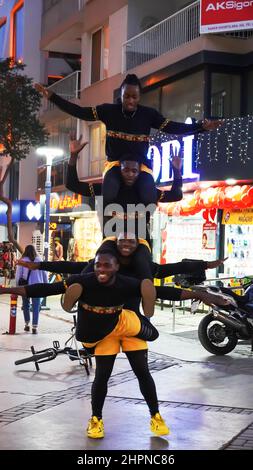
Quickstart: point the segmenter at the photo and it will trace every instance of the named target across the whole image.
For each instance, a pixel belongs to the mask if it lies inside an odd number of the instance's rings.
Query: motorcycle
[[[198,337],[203,347],[209,352],[216,355],[224,355],[229,353],[235,349],[239,340],[251,340],[251,349],[253,352],[253,309],[247,306],[244,302],[240,301],[239,296],[235,299],[233,292],[228,293],[228,289],[218,288],[218,293],[223,295],[231,302],[226,306],[218,306],[213,304],[211,312],[204,317],[200,322],[198,329]]]
[[[204,290],[213,294],[216,293],[225,297],[230,303],[225,306],[221,306],[213,304],[209,313],[200,321],[198,329],[198,338],[203,347],[209,352],[216,355],[224,355],[229,353],[234,350],[237,345],[239,340],[251,340],[251,349],[253,352],[253,307],[247,305],[247,296],[249,289],[253,290],[253,278],[245,287],[245,296],[237,296],[231,289],[222,287],[211,286],[195,285],[193,276],[190,279],[191,283],[183,274],[184,283],[184,287],[189,287]],[[191,311],[195,314],[200,301],[192,301]]]

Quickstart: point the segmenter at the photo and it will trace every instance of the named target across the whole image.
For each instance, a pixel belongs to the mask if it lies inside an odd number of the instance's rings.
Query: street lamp
[[[46,157],[46,166],[47,170],[46,174],[45,191],[45,225],[44,248],[44,260],[48,262],[49,248],[49,236],[50,214],[50,206],[51,184],[51,172],[52,162],[54,157],[61,157],[64,153],[62,149],[53,147],[42,146],[44,147],[39,147],[36,151],[37,155]]]

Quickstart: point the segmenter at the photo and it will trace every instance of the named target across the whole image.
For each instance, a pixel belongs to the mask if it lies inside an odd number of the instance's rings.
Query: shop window
[[[4,48],[5,44],[6,30],[6,17],[2,18],[0,18],[0,59],[4,57]]]
[[[253,70],[251,70],[248,75],[248,79],[247,96],[247,113],[249,114],[253,114],[253,89],[252,85],[253,81]]]
[[[11,16],[10,39],[10,56],[14,58],[17,61],[23,62],[24,40],[24,2],[25,1],[21,0],[17,3],[16,3],[11,12]]]
[[[191,117],[195,119],[202,119],[203,115],[204,80],[204,75],[203,71],[201,71],[171,83],[162,88],[162,113],[165,117],[169,117],[175,121],[184,121],[187,117]]]
[[[106,158],[105,153],[105,149],[106,129],[104,124],[98,123],[90,127],[90,146],[89,144],[90,152],[90,161],[89,176],[101,176],[103,171],[104,163]]]
[[[90,82],[92,84],[103,79],[107,78],[108,74],[108,69],[109,63],[108,65],[109,55],[109,27],[105,26],[92,34],[91,39],[91,78]]]
[[[211,96],[211,117],[231,117],[240,115],[240,75],[217,73],[212,73]]]
[[[146,93],[143,93],[141,96],[141,103],[142,105],[151,107],[157,110],[158,112],[160,109],[160,88],[154,90],[152,90]]]

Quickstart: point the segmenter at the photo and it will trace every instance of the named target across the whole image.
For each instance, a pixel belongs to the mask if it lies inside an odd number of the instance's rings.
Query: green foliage
[[[43,124],[41,124],[38,118],[38,112],[40,108],[41,97],[32,84],[32,79],[27,77],[23,72],[25,66],[22,64],[15,63],[14,64],[10,58],[0,61],[0,142],[3,146],[4,150],[0,148],[0,155],[8,155],[15,160],[20,160],[26,158],[32,147],[37,147],[46,144],[48,135]]]

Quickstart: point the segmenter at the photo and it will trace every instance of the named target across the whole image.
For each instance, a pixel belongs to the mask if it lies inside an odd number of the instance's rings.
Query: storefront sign
[[[53,194],[50,199],[50,209],[52,209],[58,211],[71,210],[82,206],[82,196],[78,194],[62,194],[55,197]]]
[[[161,151],[157,145],[150,145],[147,156],[148,159],[152,160],[154,181],[157,183],[165,183],[173,181],[173,176],[171,170],[170,160],[173,155],[180,155],[183,159],[183,171],[182,176],[183,180],[199,180],[200,174],[193,172],[193,151],[195,138],[194,135],[182,137],[182,142],[176,139],[163,142],[160,144]],[[191,124],[193,119],[189,118],[188,117],[184,123]]]
[[[251,209],[247,209],[243,210],[237,209],[239,210],[225,210],[223,211],[222,224],[227,225],[234,225],[232,224],[239,225],[253,225],[253,208]]]
[[[27,222],[34,222],[43,221],[43,217],[42,213],[40,209],[40,203],[33,200],[21,200],[17,201],[14,201],[12,205],[12,223]],[[7,208],[6,204],[0,202],[0,224],[6,224],[7,222],[6,212]]]
[[[219,1],[201,0],[200,30],[200,33],[215,33],[223,31],[231,31],[249,29],[253,29],[253,1]]]

